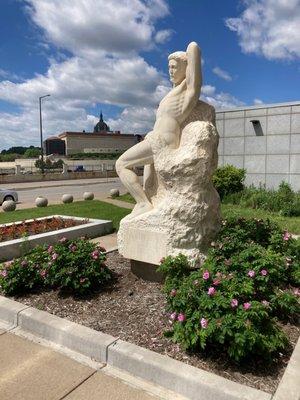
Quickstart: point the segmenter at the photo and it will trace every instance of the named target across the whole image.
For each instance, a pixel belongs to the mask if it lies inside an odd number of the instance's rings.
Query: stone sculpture
[[[85,201],[89,201],[94,199],[94,193],[90,192],[84,192],[83,194],[83,198]]]
[[[62,201],[64,204],[68,204],[73,202],[74,199],[72,195],[70,194],[64,194],[62,197]]]
[[[2,208],[4,212],[8,212],[15,211],[16,209],[16,205],[15,201],[11,200],[7,200],[2,203]]]
[[[186,52],[177,52],[169,55],[169,73],[173,87],[160,103],[153,131],[149,132],[144,140],[128,150],[117,160],[116,169],[122,182],[135,199],[137,203],[132,212],[121,221],[118,237],[119,251],[124,257],[141,262],[157,265],[162,257],[183,253],[191,259],[204,260],[207,248],[219,229],[220,223],[220,202],[218,194],[212,185],[212,174],[217,165],[218,134],[215,125],[215,112],[213,107],[199,100],[200,91],[202,82],[200,50],[197,43],[193,42],[188,45]],[[144,165],[144,182],[142,186],[132,168]]]
[[[38,196],[35,201],[36,206],[39,207],[47,207],[48,203],[48,199],[42,196]]]

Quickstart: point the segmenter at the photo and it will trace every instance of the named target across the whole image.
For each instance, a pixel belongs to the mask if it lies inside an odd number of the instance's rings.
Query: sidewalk
[[[56,187],[67,186],[76,186],[80,185],[83,186],[87,186],[93,184],[115,182],[120,179],[116,177],[114,178],[102,178],[80,179],[75,179],[61,180],[51,181],[31,182],[27,182],[7,184],[0,184],[4,187],[9,187],[10,189],[21,190],[28,190],[38,188]]]
[[[43,346],[11,333],[0,330],[0,400],[128,400],[139,400],[172,399],[167,392],[165,396],[160,396],[160,388],[139,382],[127,382],[117,376],[118,370],[114,371],[108,367],[100,364],[96,367],[87,366],[47,347]],[[155,394],[151,393],[152,388]]]

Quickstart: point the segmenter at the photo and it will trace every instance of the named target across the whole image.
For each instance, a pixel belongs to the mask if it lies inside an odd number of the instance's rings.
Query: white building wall
[[[294,102],[275,105],[269,105],[232,110],[224,110],[216,112],[217,127],[220,137],[219,150],[219,166],[230,164],[240,168],[245,168],[247,172],[246,179],[246,185],[254,184],[256,186],[261,184],[269,188],[277,188],[281,181],[285,181],[291,184],[294,190],[300,190],[300,102]],[[258,136],[255,131],[251,120],[259,120],[262,130],[262,136]]]

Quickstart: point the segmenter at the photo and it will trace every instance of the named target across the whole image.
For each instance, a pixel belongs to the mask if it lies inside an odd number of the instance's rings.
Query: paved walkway
[[[129,380],[127,381],[118,377],[117,371],[103,365],[94,368],[83,364],[68,357],[48,347],[43,346],[13,334],[0,329],[0,400],[122,400],[151,400],[160,399],[171,400],[179,397],[168,392],[164,393],[163,389],[145,382],[137,381],[136,384]]]

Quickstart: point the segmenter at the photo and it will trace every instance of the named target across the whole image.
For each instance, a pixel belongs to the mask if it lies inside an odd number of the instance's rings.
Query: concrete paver
[[[6,333],[0,336],[0,400],[57,400],[64,396],[94,373],[94,369],[90,368],[49,349],[9,333]]]
[[[103,372],[99,371],[88,379],[71,393],[65,397],[65,400],[118,400],[153,400],[157,398],[141,390],[125,384],[119,379],[112,377],[108,375]]]
[[[117,236],[116,232],[111,234],[99,237],[90,240],[94,243],[100,244],[102,246],[108,251],[115,250],[117,247]]]

